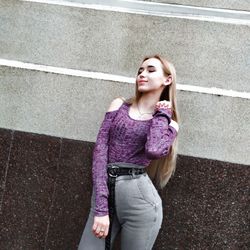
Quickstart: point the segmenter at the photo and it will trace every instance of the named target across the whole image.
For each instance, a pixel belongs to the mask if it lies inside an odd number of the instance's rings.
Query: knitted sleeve
[[[96,143],[93,152],[92,174],[93,182],[93,187],[95,191],[95,216],[103,216],[108,214],[108,195],[109,195],[107,183],[107,172],[108,150],[109,132],[111,124],[118,110],[107,112],[106,111],[105,116],[98,133]]]
[[[153,114],[153,118],[151,121],[149,132],[147,136],[147,141],[145,145],[145,152],[148,159],[157,159],[167,155],[169,152],[169,150],[175,139],[177,135],[177,132],[174,127],[170,126],[169,125],[171,121],[172,112],[170,109],[160,108]]]

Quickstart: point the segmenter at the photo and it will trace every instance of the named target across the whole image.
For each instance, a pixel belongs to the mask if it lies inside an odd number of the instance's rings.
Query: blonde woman
[[[92,168],[93,182],[93,189],[90,213],[79,246],[79,250],[106,250],[111,249],[117,233],[121,232],[121,250],[151,250],[161,227],[163,216],[162,201],[155,187],[162,188],[166,185],[169,179],[174,172],[176,163],[177,137],[179,127],[177,123],[179,119],[176,100],[176,74],[174,66],[169,61],[158,55],[144,58],[136,77],[136,83],[135,96],[127,100],[122,97],[113,100],[105,116],[98,134],[93,154],[93,164]]]

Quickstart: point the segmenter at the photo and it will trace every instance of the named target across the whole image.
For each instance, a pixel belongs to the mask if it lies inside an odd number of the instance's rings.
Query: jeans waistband
[[[111,166],[115,166],[127,168],[146,168],[146,166],[132,163],[120,162],[112,162],[114,163],[109,163],[108,162],[107,167]]]
[[[108,162],[107,167],[116,166],[126,168],[146,168],[146,166],[132,163],[120,162],[112,162],[114,163],[109,163]],[[133,179],[140,178],[141,175],[123,175],[116,177],[116,181],[123,180],[129,180]],[[146,176],[147,174],[146,172],[142,174],[142,175]]]

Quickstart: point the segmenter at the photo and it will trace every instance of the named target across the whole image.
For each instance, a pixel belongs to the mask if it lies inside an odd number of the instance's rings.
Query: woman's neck
[[[139,106],[141,111],[144,112],[152,112],[153,114],[155,107],[156,103],[159,101],[161,92],[157,95],[152,93],[143,93],[143,94],[138,102],[138,106]]]

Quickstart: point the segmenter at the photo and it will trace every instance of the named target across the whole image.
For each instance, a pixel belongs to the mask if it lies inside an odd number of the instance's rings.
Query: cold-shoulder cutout
[[[126,98],[120,97],[118,97],[114,99],[111,103],[107,112],[107,113],[118,110],[122,105],[124,103],[125,99]]]

